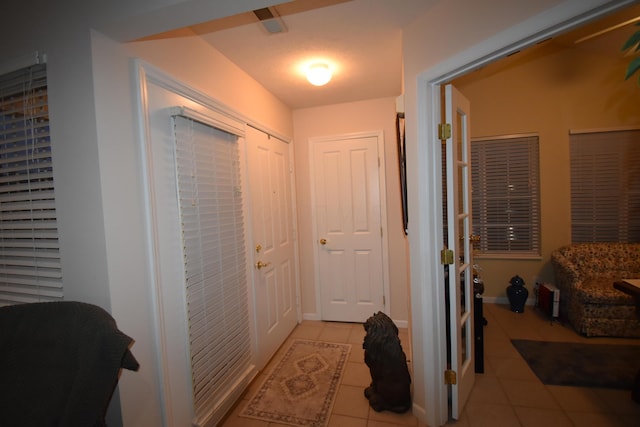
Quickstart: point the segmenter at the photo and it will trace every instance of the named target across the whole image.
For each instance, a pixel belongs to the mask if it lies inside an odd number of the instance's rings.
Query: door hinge
[[[380,230],[380,236],[383,237],[383,228],[381,225]]]
[[[444,248],[446,249],[441,250],[441,264],[445,265],[449,265],[454,264],[454,254],[453,250]]]
[[[457,384],[457,375],[455,371],[449,369],[444,371],[444,380],[446,385],[453,385]]]
[[[451,124],[447,123],[443,123],[438,125],[438,131],[439,139],[444,140],[450,139],[451,137]]]
[[[382,296],[383,302],[383,307],[386,307],[386,296],[384,295]]]

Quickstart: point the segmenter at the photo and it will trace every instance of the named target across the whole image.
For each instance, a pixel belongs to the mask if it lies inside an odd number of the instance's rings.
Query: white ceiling
[[[402,28],[416,16],[428,12],[429,7],[441,0],[332,0],[295,0],[272,7],[280,16],[288,31],[277,34],[268,34],[252,12],[191,26],[188,30],[200,36],[265,87],[287,105],[294,109],[385,97],[396,97],[402,92]],[[620,46],[633,31],[630,25],[578,44],[573,43],[579,38],[640,15],[640,6],[636,5],[548,42],[563,48],[589,48],[607,51],[619,56]],[[324,59],[334,70],[334,77],[326,86],[316,87],[309,84],[302,73],[302,67],[310,61]],[[521,57],[526,51],[516,55]]]
[[[395,97],[402,93],[402,28],[415,16],[421,13],[438,0],[363,0],[296,0],[273,7],[281,17],[288,31],[277,34],[266,34],[253,13],[249,13],[191,27],[191,29],[254,78],[286,104],[293,109],[384,97]],[[334,71],[333,79],[325,86],[316,87],[309,84],[301,71],[303,66],[314,60],[325,60]]]

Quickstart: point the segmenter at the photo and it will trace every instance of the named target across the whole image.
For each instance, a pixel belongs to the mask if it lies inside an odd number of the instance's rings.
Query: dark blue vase
[[[523,313],[526,301],[528,297],[528,289],[524,286],[525,284],[524,280],[516,274],[510,281],[510,286],[506,287],[506,292],[510,303],[511,311],[518,313]]]

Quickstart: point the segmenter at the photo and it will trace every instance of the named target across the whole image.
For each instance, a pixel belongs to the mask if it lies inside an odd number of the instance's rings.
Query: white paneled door
[[[314,217],[316,222],[317,276],[321,305],[321,319],[331,321],[363,322],[374,313],[385,308],[385,293],[386,269],[383,248],[384,185],[380,157],[382,138],[381,134],[359,134],[311,140],[311,149],[313,200]]]
[[[248,166],[252,219],[252,241],[254,289],[256,308],[256,332],[258,344],[258,369],[262,368],[296,326],[298,320],[297,311],[297,292],[294,229],[294,216],[291,180],[290,147],[288,143],[247,126]]]

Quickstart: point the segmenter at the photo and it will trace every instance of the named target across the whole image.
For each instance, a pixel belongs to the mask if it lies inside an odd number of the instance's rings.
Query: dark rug
[[[620,389],[632,389],[635,376],[640,369],[640,345],[625,345],[591,344],[560,342],[550,342],[526,340],[512,340],[513,344],[533,371],[544,384],[555,385]]]

